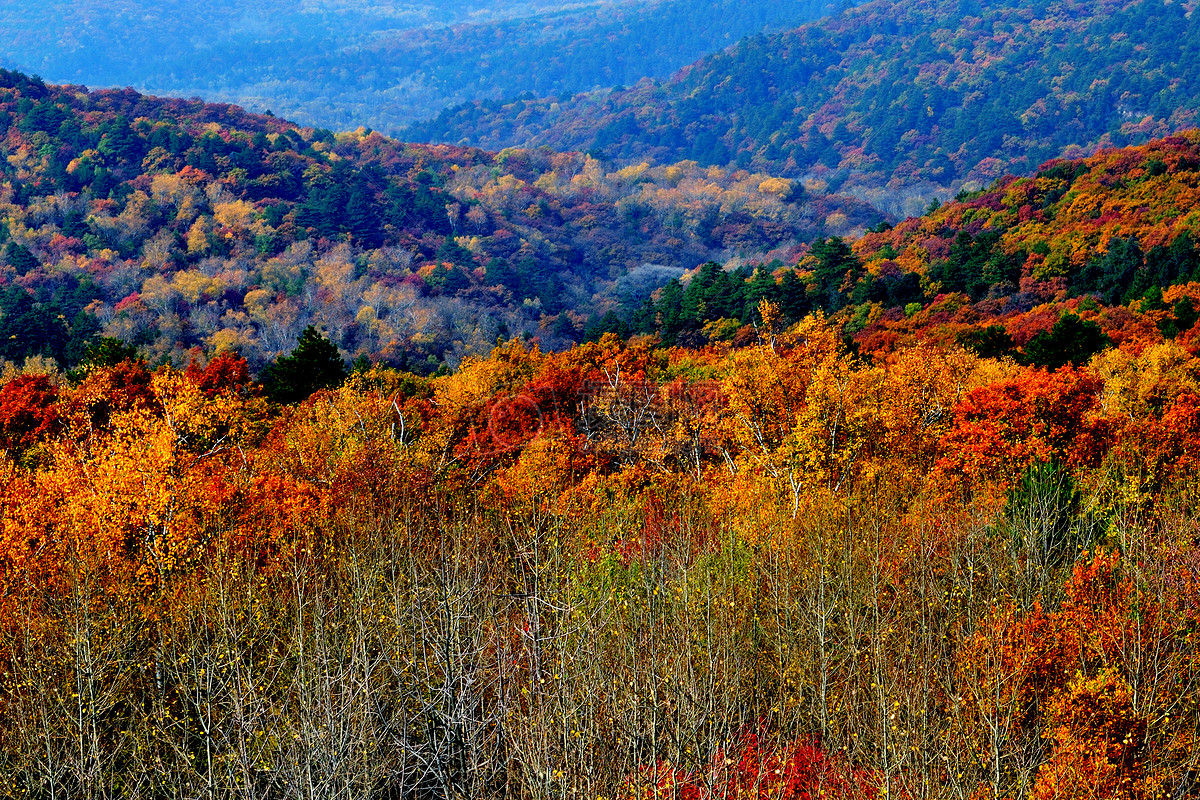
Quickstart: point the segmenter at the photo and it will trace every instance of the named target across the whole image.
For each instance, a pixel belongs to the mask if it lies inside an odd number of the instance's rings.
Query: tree
[[[333,388],[341,384],[347,374],[346,365],[334,344],[320,334],[315,327],[310,325],[300,335],[296,349],[288,355],[280,357],[263,370],[262,379],[269,398],[279,403],[296,403],[304,400],[319,390]]]
[[[835,312],[845,305],[846,299],[841,290],[848,274],[856,280],[861,269],[861,264],[845,240],[839,237],[831,237],[827,239],[818,239],[812,246],[812,254],[819,260],[813,275],[819,286],[817,301],[829,313]]]
[[[16,286],[0,290],[0,358],[18,361],[35,354],[47,355],[60,358],[70,333],[64,321],[44,305],[35,303],[34,299],[23,289]]]
[[[1025,347],[1026,360],[1032,364],[1054,370],[1068,365],[1079,366],[1112,342],[1095,321],[1083,319],[1071,313],[1065,313],[1052,328],[1033,337]]]
[[[780,302],[783,313],[790,321],[797,321],[811,310],[811,304],[807,295],[807,287],[802,283],[794,270],[789,270],[783,275],[780,287]]]
[[[56,405],[58,390],[47,376],[30,374],[17,377],[0,387],[0,451],[14,455],[54,432],[59,424],[59,413]]]
[[[186,375],[210,400],[224,392],[235,394],[244,393],[250,381],[248,365],[245,359],[233,352],[225,352],[216,356],[203,368],[193,360],[188,366]]]
[[[85,350],[84,365],[96,368],[103,368],[114,367],[125,361],[138,359],[137,349],[121,340],[109,337],[103,337],[88,345]]]
[[[980,328],[975,328],[965,331],[958,336],[958,342],[965,348],[971,350],[983,358],[1000,358],[1007,355],[1012,355],[1015,351],[1015,342],[1003,326],[995,324]]]
[[[10,242],[7,248],[7,259],[9,263],[16,271],[18,275],[25,275],[40,268],[42,263],[27,248],[15,242]]]

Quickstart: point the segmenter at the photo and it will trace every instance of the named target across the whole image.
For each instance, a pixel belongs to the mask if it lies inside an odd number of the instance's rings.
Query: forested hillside
[[[1154,1],[990,5],[922,0],[896,7],[878,1],[782,36],[753,38],[659,85],[500,106],[482,136],[551,142],[577,151],[404,143],[364,128],[337,134],[230,106],[63,85],[0,69],[0,800],[1184,800],[1200,796],[1200,143],[1191,9]],[[485,17],[439,41],[499,52],[560,35],[536,1],[522,22],[491,16],[507,4],[451,2],[418,13]],[[643,42],[638,13],[700,7],[688,3],[567,8],[556,21]],[[831,187],[892,202],[920,198],[925,213],[898,221]],[[297,6],[336,17],[368,8],[350,1]],[[487,110],[477,105],[441,118],[444,132]],[[375,4],[364,30],[400,7]],[[562,50],[514,55],[513,69]]]
[[[89,93],[76,87],[53,87],[16,73],[0,75],[0,358],[19,363],[32,354],[53,357],[65,366],[74,365],[99,333],[135,346],[152,359],[187,364],[191,348],[239,350],[256,369],[293,346],[303,328],[317,323],[346,354],[427,372],[470,353],[485,354],[499,337],[540,336],[549,347],[581,338],[591,315],[644,299],[655,287],[709,259],[791,246],[829,230],[842,231],[876,222],[879,216],[859,201],[807,193],[789,180],[687,164],[614,170],[587,156],[405,145],[374,133],[331,134],[225,106],[145,97],[130,91]]]
[[[1005,173],[1026,174],[1051,157],[1083,155],[1079,148],[1135,143],[1195,124],[1200,85],[1194,65],[1200,57],[1200,21],[1186,4],[1154,0],[1054,3],[1038,0],[994,3],[971,0],[876,1],[785,33],[750,37],[731,50],[703,59],[667,83],[646,82],[622,91],[590,93],[579,97],[478,102],[445,111],[433,122],[414,125],[402,135],[413,140],[469,143],[492,148],[516,144],[586,151],[609,158],[670,162],[685,158],[805,178],[857,194],[894,213],[915,214],[934,196],[944,198],[966,184],[985,186]]]
[[[1082,363],[1111,342],[1139,347],[1175,337],[1192,349],[1200,343],[1194,328],[1200,304],[1200,133],[1194,130],[1146,145],[1102,151],[1089,159],[1048,161],[1032,177],[1008,178],[891,228],[885,224],[855,240],[829,237],[795,251],[787,264],[777,261],[728,270],[711,263],[670,284],[631,314],[610,313],[595,329],[655,334],[668,343],[744,342],[753,339],[758,304],[765,299],[776,305],[784,320],[795,321],[814,312],[833,316],[859,352],[885,358],[898,347],[925,342],[965,345],[979,352],[1051,367]]]
[[[448,105],[481,98],[510,97],[526,92],[557,95],[633,83],[644,77],[665,78],[695,59],[733,44],[744,35],[793,26],[829,13],[835,5],[827,0],[604,0],[566,4],[536,0],[453,0],[444,3],[402,2],[255,2],[171,0],[109,2],[50,0],[13,0],[0,7],[0,65],[34,72],[53,82],[137,88],[148,93],[200,97],[273,112],[299,122],[341,130],[366,125],[385,132],[436,114]]]
[[[885,362],[856,358],[819,313],[788,327],[764,303],[758,337],[739,348],[665,349],[645,337],[624,342],[614,336],[551,355],[513,341],[441,378],[373,369],[293,406],[264,401],[241,359],[228,353],[182,371],[131,360],[91,365],[71,381],[32,368],[0,382],[0,796],[23,797],[544,798],[1033,798],[1040,800],[1191,798],[1200,788],[1200,562],[1196,511],[1200,440],[1200,361],[1183,340],[1129,339],[1078,365],[1050,371],[951,347],[899,345]]]

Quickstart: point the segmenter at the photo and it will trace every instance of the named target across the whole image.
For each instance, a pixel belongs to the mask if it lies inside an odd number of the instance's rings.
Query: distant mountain
[[[730,50],[703,59],[663,85],[648,81],[622,91],[588,93],[577,97],[473,103],[443,112],[435,121],[410,127],[403,135],[411,140],[462,143],[494,148],[515,145],[586,151],[611,159],[695,160],[702,164],[732,165],[804,178],[863,197],[897,214],[917,213],[934,196],[946,197],[964,186],[984,186],[1003,174],[1028,172],[1050,157],[1081,155],[1090,147],[1140,142],[1195,123],[1200,103],[1200,22],[1191,5],[1161,0],[1098,0],[1087,2],[940,0],[875,1],[785,33],[749,37]]]
[[[878,222],[880,215],[861,201],[809,193],[784,178],[688,165],[615,169],[587,156],[511,150],[498,154],[447,146],[407,145],[374,133],[331,134],[225,105],[147,97],[130,90],[87,92],[0,70],[0,361],[45,354],[69,365],[100,334],[137,346],[152,359],[186,363],[190,349],[237,349],[256,366],[291,348],[304,327],[316,323],[347,354],[426,371],[493,347],[498,337],[540,336],[547,347],[580,339],[591,315],[640,301],[668,280],[710,259],[787,249],[827,232],[848,231]]]
[[[335,3],[267,1],[250,4],[221,0],[122,0],[118,1],[14,0],[0,5],[0,63],[37,73],[51,82],[134,88],[154,94],[201,97],[274,112],[302,123],[342,130],[365,126],[388,132],[466,100],[533,93],[554,95],[634,83],[643,77],[664,78],[701,56],[732,45],[743,35],[788,27],[828,14],[833,0],[590,0],[566,5],[548,0],[448,0],[444,3],[343,1]]]

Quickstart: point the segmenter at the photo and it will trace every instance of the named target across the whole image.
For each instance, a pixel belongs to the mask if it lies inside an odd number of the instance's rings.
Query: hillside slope
[[[973,798],[1195,798],[1200,791],[1200,514],[1200,358],[1174,343],[1110,351],[1086,366],[1051,371],[937,346],[904,347],[887,362],[854,358],[827,322],[813,316],[733,350],[668,348],[614,337],[551,355],[514,341],[433,379],[373,368],[294,407],[271,407],[246,382],[245,363],[229,356],[184,371],[127,361],[68,382],[32,370],[0,381],[0,797],[159,797],[596,798],[627,800]]]
[[[0,347],[0,358],[17,361],[38,353],[71,363],[98,332],[138,346],[154,358],[186,362],[188,349],[238,349],[255,365],[291,348],[306,325],[319,324],[345,352],[422,370],[492,348],[498,336],[540,335],[549,347],[578,338],[589,314],[626,300],[637,300],[670,278],[711,258],[792,246],[824,231],[872,224],[880,217],[859,201],[808,194],[784,179],[688,166],[610,170],[594,159],[539,151],[494,154],[461,148],[406,145],[373,133],[332,134],[226,106],[147,97],[131,91],[89,93],[77,87],[53,87],[17,73],[0,72]]]
[[[1032,177],[1000,179],[984,191],[960,194],[957,200],[890,228],[886,224],[856,239],[828,238],[795,252],[788,263],[728,270],[708,266],[663,288],[651,301],[622,320],[608,316],[607,329],[656,334],[669,343],[691,344],[754,341],[760,301],[771,301],[784,321],[797,321],[811,312],[832,316],[860,353],[888,359],[897,349],[922,343],[963,344],[979,352],[1047,366],[1080,363],[1111,343],[1137,352],[1171,338],[1200,353],[1200,131],[1192,130],[1139,146],[1104,150],[1086,159],[1049,161]]]
[[[850,190],[896,213],[916,213],[934,196],[947,197],[963,185],[985,185],[1005,173],[1025,173],[1050,157],[1082,154],[1078,146],[1133,144],[1193,124],[1200,101],[1200,20],[1184,5],[1156,0],[1101,0],[1091,3],[1053,3],[1037,0],[987,4],[969,0],[876,1],[785,33],[748,38],[731,50],[701,60],[666,84],[646,82],[626,90],[555,99],[476,103],[446,111],[435,122],[413,126],[404,135],[412,140],[469,143],[491,148],[515,144],[582,150],[615,159],[696,160],[703,164],[729,164],[820,180],[840,190]]]
[[[1176,336],[1194,350],[1200,346],[1200,332],[1194,328],[1200,306],[1200,131],[1192,130],[1144,145],[1103,151],[1087,159],[1048,162],[1032,177],[1005,179],[919,219],[910,219],[888,231],[864,236],[853,245],[866,277],[857,292],[872,303],[858,309],[858,337],[865,348],[889,348],[921,338],[951,339],[999,322],[1010,337],[1008,347],[1025,347],[1040,333],[1050,330],[1066,308],[1096,322],[1115,343],[1129,342],[1135,348]],[[922,311],[905,313],[894,303],[889,311],[887,286],[920,284]]]

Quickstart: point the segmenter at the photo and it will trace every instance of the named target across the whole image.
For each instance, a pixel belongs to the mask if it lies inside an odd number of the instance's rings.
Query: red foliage
[[[588,376],[591,371],[581,365],[562,365],[554,360],[544,366],[538,375],[524,387],[523,393],[535,401],[544,416],[568,418],[575,413],[588,383],[594,380],[594,376]]]
[[[186,377],[199,388],[208,398],[212,399],[223,393],[239,394],[244,392],[250,383],[250,376],[247,361],[235,353],[226,352],[218,355],[202,368],[194,360],[187,366]]]
[[[767,742],[759,734],[747,733],[742,736],[732,752],[720,750],[714,755],[710,768],[702,772],[690,772],[664,762],[641,768],[635,781],[644,788],[631,796],[650,798],[669,797],[687,800],[712,800],[737,797],[746,800],[815,800],[820,797],[835,800],[872,800],[880,794],[866,770],[854,768],[842,759],[825,751],[815,736],[780,745]]]
[[[1098,398],[1103,382],[1095,376],[1075,369],[1063,369],[1053,373],[1030,369],[1019,376],[977,389],[967,394],[956,408],[954,425],[942,439],[942,446],[947,455],[937,464],[944,473],[978,477],[1013,478],[1032,463],[1057,461],[1072,467],[1095,465],[1111,445],[1111,427],[1107,420],[1096,417]]]
[[[1200,465],[1200,397],[1188,392],[1174,399],[1160,417],[1154,416],[1129,424],[1123,431],[1117,450],[1124,461],[1130,462],[1143,469],[1143,476],[1150,489],[1160,489],[1173,479],[1196,475]]]
[[[504,395],[495,398],[477,414],[470,436],[460,449],[463,455],[492,456],[516,451],[545,428],[546,420],[536,399],[527,393],[522,392],[517,394]]]
[[[58,390],[45,375],[22,375],[12,380],[0,388],[0,447],[12,455],[50,436],[59,427],[59,414],[57,404]]]
[[[86,414],[93,426],[106,425],[113,413],[142,408],[158,411],[162,407],[151,385],[151,374],[142,361],[126,360],[112,367],[90,373],[77,389],[71,402],[71,410],[77,414]]]

